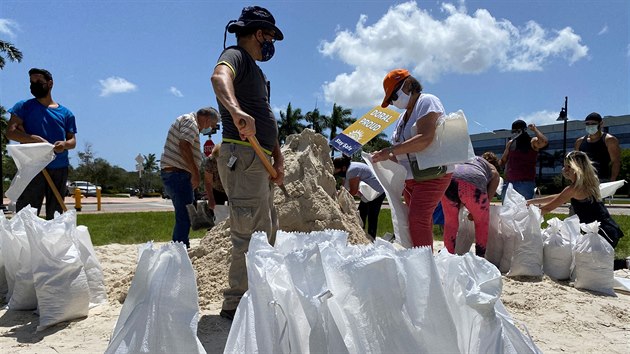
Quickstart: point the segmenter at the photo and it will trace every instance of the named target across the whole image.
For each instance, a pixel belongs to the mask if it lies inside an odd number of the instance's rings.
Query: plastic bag
[[[456,112],[439,118],[436,124],[437,125],[433,142],[425,149],[415,154],[416,160],[420,169],[424,169],[437,166],[461,163],[467,161],[475,156],[471,141],[468,133],[467,120],[462,110]]]
[[[575,251],[575,288],[585,289],[595,291],[609,295],[616,296],[613,289],[614,285],[614,272],[613,268],[614,256],[614,250],[610,244],[601,236],[598,233],[600,223],[597,221],[587,224],[581,224],[581,229],[587,233],[578,239]]]
[[[404,187],[404,183],[407,173],[405,167],[397,163],[390,160],[383,161],[373,164],[369,154],[362,152],[362,156],[374,174],[385,191],[391,209],[393,226],[395,238],[395,242],[400,244],[405,248],[409,248],[413,247],[409,231],[408,218],[408,206],[402,202],[402,195]]]
[[[565,280],[570,278],[571,266],[573,259],[572,251],[573,247],[571,240],[572,236],[564,222],[557,218],[547,220],[548,226],[543,232],[544,243],[543,250],[543,272],[553,279],[558,280]]]
[[[33,278],[33,272],[31,264],[31,252],[28,240],[22,219],[18,217],[14,217],[8,221],[3,217],[4,221],[2,230],[3,244],[2,249],[8,285],[7,301],[10,310],[33,310],[37,308],[37,300]],[[31,213],[35,213],[35,209],[27,207],[19,212],[28,212],[28,209],[32,209]]]
[[[197,287],[193,268],[184,244],[170,242],[157,249],[153,249],[151,241],[142,249],[134,277],[108,346],[104,353],[206,353],[197,336],[197,326],[199,318]]]
[[[86,226],[80,225],[75,228],[73,234],[75,244],[79,250],[82,263],[83,263],[88,282],[90,297],[90,306],[92,307],[107,302],[107,295],[104,280],[104,276],[102,268],[96,256],[88,229]]]
[[[512,220],[517,228],[515,234],[517,235],[510,270],[507,276],[524,276],[541,277],[543,274],[543,250],[542,231],[540,226],[543,219],[539,208],[533,205],[529,207],[522,205],[527,210],[527,216],[521,220]]]
[[[469,211],[464,207],[460,207],[458,216],[459,220],[459,227],[457,232],[455,248],[455,254],[461,255],[470,252],[472,245],[475,241],[475,228],[474,221],[468,220]]]
[[[16,202],[19,197],[34,177],[42,171],[55,157],[52,144],[48,143],[30,143],[28,144],[17,144],[7,145],[7,150],[15,162],[18,171],[13,179],[9,188],[5,194],[11,201]]]
[[[448,306],[457,327],[457,340],[460,353],[540,353],[540,351],[529,337],[522,334],[514,325],[509,315],[501,303],[500,297],[502,290],[502,280],[500,272],[488,261],[469,253],[462,256],[451,255],[447,252],[440,252],[436,258],[437,267],[443,284]]]
[[[74,244],[72,236],[76,223],[76,214],[71,211],[63,214],[50,221],[46,221],[40,218],[34,213],[33,209],[25,208],[16,215],[23,221],[28,239],[31,252],[31,258],[32,274],[36,293],[39,316],[39,323],[37,332],[57,323],[87,316],[89,311],[89,289],[87,279],[78,249]]]

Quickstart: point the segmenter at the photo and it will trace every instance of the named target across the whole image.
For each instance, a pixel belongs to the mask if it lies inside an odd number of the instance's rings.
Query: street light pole
[[[567,142],[566,138],[567,132],[568,110],[568,96],[565,96],[565,100],[564,107],[562,107],[558,117],[556,121],[563,121],[563,160],[566,156],[567,152]],[[562,176],[562,185],[564,188],[564,176]]]

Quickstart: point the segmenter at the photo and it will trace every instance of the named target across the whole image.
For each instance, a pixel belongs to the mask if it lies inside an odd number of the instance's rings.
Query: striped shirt
[[[165,143],[163,152],[160,159],[160,168],[173,167],[183,169],[192,173],[183,158],[178,143],[182,140],[188,141],[192,146],[193,157],[197,168],[201,165],[202,157],[200,145],[199,134],[200,134],[196,119],[196,113],[185,114],[177,118],[170,128]]]

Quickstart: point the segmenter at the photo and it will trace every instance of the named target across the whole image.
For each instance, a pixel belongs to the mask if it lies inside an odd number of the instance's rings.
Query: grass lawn
[[[88,227],[92,241],[95,246],[113,243],[128,244],[133,244],[144,243],[152,240],[158,242],[170,241],[172,238],[172,232],[175,222],[174,213],[169,211],[167,212],[144,212],[122,213],[86,214],[77,214],[77,221],[78,225],[84,225]],[[198,231],[191,231],[190,238],[198,238],[202,237],[206,234],[206,230],[200,230]]]
[[[620,240],[615,251],[616,255],[615,258],[625,258],[630,256],[630,216],[620,215],[612,215],[613,218],[618,224],[623,231],[625,236]],[[377,233],[380,237],[387,232],[393,233],[393,228],[391,214],[391,209],[382,209],[379,215],[379,221]],[[439,227],[435,226],[433,228],[435,239],[442,240],[442,231]],[[547,214],[544,219],[547,220],[557,216],[561,220],[569,216],[565,214]],[[546,223],[542,225],[546,227]]]

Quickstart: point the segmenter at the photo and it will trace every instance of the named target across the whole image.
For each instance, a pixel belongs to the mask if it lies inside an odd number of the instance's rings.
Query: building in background
[[[564,123],[561,121],[556,124],[537,126],[540,131],[547,137],[549,142],[548,146],[540,151],[537,164],[538,171],[537,178],[538,184],[550,181],[561,173],[564,158],[563,153],[563,149]],[[494,152],[500,158],[504,151],[507,142],[512,132],[507,129],[501,129],[490,132],[471,135],[471,141],[476,155],[480,155],[487,151]],[[630,115],[625,115],[621,116],[603,116],[604,126],[603,131],[610,133],[618,139],[620,144],[621,149],[630,149]],[[584,121],[582,120],[567,121],[566,148],[567,153],[574,149],[575,141],[580,137],[586,135]]]

